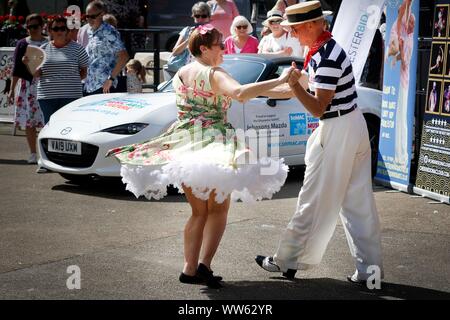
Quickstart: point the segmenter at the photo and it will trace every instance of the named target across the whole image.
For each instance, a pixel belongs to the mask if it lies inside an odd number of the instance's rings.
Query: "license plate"
[[[81,142],[68,141],[64,140],[57,140],[49,139],[48,142],[48,151],[51,152],[63,153],[68,154],[72,154],[81,155]]]

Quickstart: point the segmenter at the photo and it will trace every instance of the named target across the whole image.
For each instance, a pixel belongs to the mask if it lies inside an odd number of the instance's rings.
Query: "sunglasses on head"
[[[208,15],[204,14],[203,15],[197,14],[198,15],[194,15],[194,18],[198,19],[201,18],[205,19],[209,17]]]
[[[101,15],[102,12],[99,13],[91,15],[87,15],[86,13],[85,17],[88,19],[95,19],[100,15]]]
[[[55,32],[59,32],[60,31],[64,32],[67,31],[67,27],[65,26],[60,26],[62,27],[55,26],[57,27],[52,27],[51,30]]]
[[[246,29],[249,27],[246,25],[242,25],[240,26],[236,26],[236,29],[240,29],[238,30],[242,29]]]
[[[33,24],[35,25],[27,25],[26,28],[30,30],[36,30],[40,27],[42,27],[38,24]]]

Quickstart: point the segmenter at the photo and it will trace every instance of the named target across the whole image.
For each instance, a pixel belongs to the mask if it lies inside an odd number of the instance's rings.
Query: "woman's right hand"
[[[291,72],[292,74],[293,68],[291,67],[287,68],[285,68],[282,72],[278,79],[281,84],[284,83],[288,82],[288,81],[290,77]]]
[[[25,54],[22,58],[22,62],[27,65],[29,63],[29,59]]]

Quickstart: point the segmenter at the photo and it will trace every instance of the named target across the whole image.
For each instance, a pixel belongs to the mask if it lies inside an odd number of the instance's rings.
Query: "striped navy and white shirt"
[[[45,62],[42,66],[42,75],[38,83],[37,94],[38,99],[73,98],[78,98],[82,97],[82,87],[80,75],[80,68],[88,66],[88,56],[85,49],[78,43],[72,41],[64,47],[60,48],[55,47],[50,41],[40,47],[46,52]]]
[[[352,65],[345,52],[334,39],[331,39],[313,55],[309,63],[308,69],[309,77],[309,90],[314,93],[316,88],[330,90],[335,90],[335,94],[331,102],[326,111],[344,110],[352,107],[356,102],[357,96],[354,76],[352,70]]]

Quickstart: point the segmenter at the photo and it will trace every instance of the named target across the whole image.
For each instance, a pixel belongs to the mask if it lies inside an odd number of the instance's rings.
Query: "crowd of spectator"
[[[96,0],[89,3],[86,8],[86,18],[88,23],[79,30],[69,28],[65,15],[55,16],[48,20],[45,27],[43,18],[40,14],[34,13],[27,16],[25,23],[28,36],[17,43],[14,54],[13,77],[8,97],[9,102],[15,104],[15,127],[25,128],[30,154],[28,164],[37,163],[36,148],[36,129],[42,127],[49,121],[52,114],[65,105],[84,96],[101,93],[115,92],[118,82],[117,78],[122,72],[129,59],[126,49],[116,28],[118,20],[112,15],[107,13],[105,4],[101,1]],[[145,70],[139,61],[131,60],[127,66],[127,73],[130,79],[127,83],[130,92],[142,92],[142,84],[145,80]],[[41,49],[42,54],[45,58],[38,68],[31,72],[30,61],[35,60],[37,56],[28,56],[27,49],[30,45]],[[38,167],[38,172],[46,171]],[[12,6],[16,2],[10,1]]]
[[[8,99],[16,105],[15,122],[17,127],[25,128],[30,152],[29,163],[36,163],[36,129],[46,124],[53,113],[66,104],[83,96],[117,91],[118,75],[126,74],[127,91],[133,93],[142,92],[142,86],[145,81],[145,67],[137,60],[130,60],[118,30],[118,19],[110,12],[118,9],[108,3],[109,11],[104,1],[95,0],[88,3],[85,16],[87,23],[79,29],[69,29],[64,15],[54,17],[45,24],[43,17],[35,13],[30,15],[25,1],[9,0],[8,5],[11,14],[28,14],[25,24],[28,36],[17,43],[14,57],[13,78]],[[303,48],[299,48],[298,41],[291,41],[289,34],[278,25],[283,19],[283,5],[289,5],[288,1],[278,1],[273,10],[268,12],[267,19],[263,24],[268,30],[267,35],[261,38],[261,42],[253,35],[253,27],[246,17],[240,15],[237,7],[233,0],[211,0],[206,2],[201,1],[194,4],[191,11],[194,24],[186,27],[180,32],[179,38],[172,51],[172,58],[177,61],[168,78],[174,75],[179,67],[190,62],[194,59],[188,48],[189,36],[197,26],[209,23],[221,31],[223,38],[224,54],[258,53],[299,56],[303,55]],[[27,67],[26,49],[28,45],[40,47],[46,53],[45,63],[32,75]],[[137,27],[142,27],[142,18],[140,15],[135,23]]]
[[[185,27],[180,33],[179,38],[172,51],[170,59],[164,69],[165,80],[169,80],[176,72],[180,67],[193,61],[194,57],[189,53],[188,48],[189,36],[197,26],[209,23],[221,32],[224,42],[224,54],[262,53],[283,56],[304,56],[304,50],[296,39],[292,38],[289,32],[285,31],[280,24],[285,18],[284,11],[285,7],[301,1],[295,1],[280,0],[276,2],[274,7],[267,14],[267,18],[263,23],[264,27],[261,36],[261,42],[254,34],[253,26],[247,18],[239,14],[239,10],[233,0],[213,0],[205,2],[200,1],[194,4],[192,8],[192,17],[194,20],[194,25]]]

